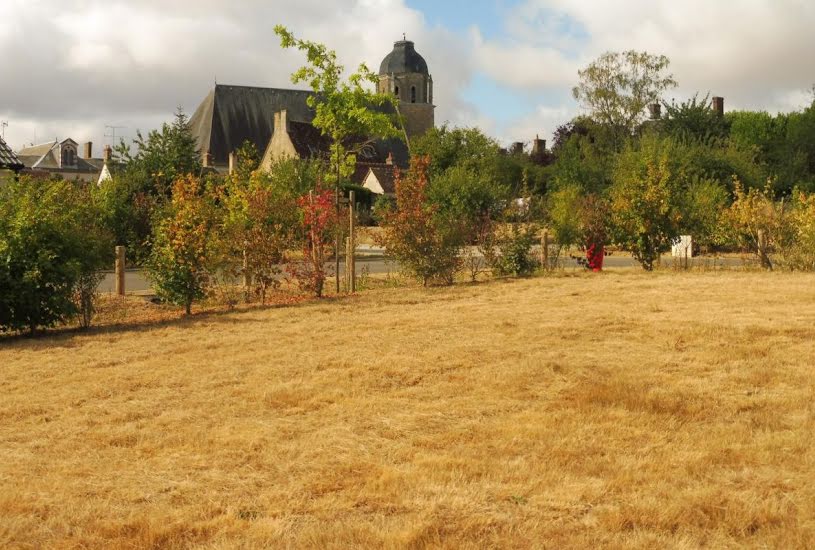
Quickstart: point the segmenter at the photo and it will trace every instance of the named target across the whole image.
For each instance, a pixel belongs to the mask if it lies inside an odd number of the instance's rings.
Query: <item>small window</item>
[[[399,88],[397,85],[394,90],[394,95],[397,97],[399,97]]]
[[[416,103],[416,88],[417,87],[413,86],[411,88],[411,103]]]

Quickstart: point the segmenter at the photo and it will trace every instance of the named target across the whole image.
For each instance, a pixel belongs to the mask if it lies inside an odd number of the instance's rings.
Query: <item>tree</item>
[[[589,110],[596,121],[609,127],[617,129],[626,136],[630,136],[638,125],[642,122],[646,106],[658,100],[662,92],[677,85],[672,76],[664,74],[671,61],[665,56],[655,56],[645,52],[628,51],[620,53],[607,52],[578,72],[579,84],[573,88],[573,97]]]
[[[201,179],[191,175],[187,175],[176,180],[173,185],[172,198],[163,216],[154,227],[154,243],[148,263],[148,273],[159,296],[172,303],[184,306],[186,315],[190,315],[192,303],[196,300],[203,298],[213,270],[214,246],[217,242],[218,216],[213,195]]]
[[[253,144],[247,142],[237,153],[238,158],[237,169],[225,178],[224,184],[223,203],[225,215],[222,243],[222,272],[232,276],[243,275],[247,302],[254,293],[264,303],[269,289],[278,285],[282,266],[286,261],[287,252],[295,242],[296,229],[299,223],[296,199],[299,194],[296,181],[292,182],[291,164],[301,162],[294,159],[287,159],[274,163],[269,173],[257,171],[257,152]]]
[[[651,271],[661,255],[669,250],[672,243],[680,234],[682,218],[682,199],[683,173],[677,169],[675,144],[670,140],[660,140],[656,138],[649,138],[642,143],[640,149],[631,148],[621,155],[614,176],[614,183],[610,191],[610,202],[615,240],[630,251],[645,270]]]
[[[745,189],[737,179],[735,183],[734,200],[725,216],[725,223],[729,234],[738,244],[750,250],[759,260],[762,267],[768,270],[773,270],[773,263],[770,252],[783,233],[785,212],[782,204],[777,204],[774,200],[774,194],[769,184],[762,190],[755,188]]]
[[[447,284],[452,284],[454,275],[460,265],[459,251],[462,232],[456,221],[439,214],[439,207],[428,200],[428,173],[430,161],[429,157],[414,157],[411,162],[411,170],[406,174],[398,173],[395,181],[396,193],[396,208],[388,208],[381,214],[382,218],[380,224],[384,230],[382,241],[386,248],[388,255],[396,259],[402,267],[422,281],[423,286],[427,286],[431,281],[440,281]]]
[[[98,273],[111,258],[113,245],[109,235],[99,223],[100,215],[87,187],[61,180],[24,178],[0,185],[0,330],[27,330],[32,333],[68,320],[79,314],[82,327],[89,326],[92,318]]]
[[[690,99],[677,105],[673,100],[670,104],[666,102],[662,103],[665,108],[665,114],[659,123],[661,131],[666,135],[682,141],[700,143],[711,147],[721,145],[728,137],[730,132],[728,119],[721,116],[711,108],[711,101],[708,94],[700,100],[697,93]]]
[[[312,293],[318,298],[322,297],[326,277],[325,258],[325,250],[331,243],[331,238],[339,222],[339,218],[332,207],[332,194],[330,190],[324,189],[318,186],[314,191],[300,197],[297,202],[301,219],[302,240],[303,245],[302,258],[298,261],[291,262],[289,269],[297,281],[301,289]]]
[[[312,124],[332,140],[331,167],[324,180],[335,184],[335,209],[338,217],[340,209],[340,192],[342,181],[353,173],[358,153],[375,139],[395,137],[401,135],[394,124],[394,113],[397,107],[396,100],[391,94],[380,94],[366,89],[364,85],[375,85],[379,78],[363,63],[344,82],[342,78],[344,67],[338,63],[336,52],[321,44],[296,38],[291,32],[281,25],[275,25],[274,32],[279,36],[283,49],[295,48],[306,53],[308,65],[301,68],[292,75],[292,83],[307,82],[315,94],[306,99],[309,106],[316,111]],[[335,239],[336,268],[339,269],[339,252],[342,235],[338,232]],[[340,284],[337,276],[336,289],[338,293]]]
[[[161,130],[151,130],[145,140],[140,131],[132,142],[136,147],[136,153],[132,154],[129,146],[122,140],[115,150],[125,166],[125,171],[141,183],[141,190],[160,197],[168,197],[176,180],[180,177],[189,176],[199,176],[201,172],[201,159],[195,139],[189,126],[189,121],[183,110],[179,106],[172,124],[163,124]]]

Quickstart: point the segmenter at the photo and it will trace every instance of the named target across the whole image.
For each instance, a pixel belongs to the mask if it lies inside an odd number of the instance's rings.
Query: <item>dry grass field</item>
[[[411,547],[591,548],[596,547],[671,548],[806,548],[815,545],[815,296],[814,276],[753,273],[647,274],[619,272],[593,276],[555,277],[438,289],[378,289],[347,299],[210,315],[150,325],[0,342],[0,546],[29,548],[288,547],[296,548]]]

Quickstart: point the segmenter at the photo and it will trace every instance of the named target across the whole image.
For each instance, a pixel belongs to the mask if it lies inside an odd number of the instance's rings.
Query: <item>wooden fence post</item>
[[[348,288],[350,293],[355,293],[355,208],[355,193],[352,189],[349,194],[349,232],[347,260],[347,275],[349,283]]]
[[[115,291],[117,295],[124,296],[126,291],[125,286],[125,246],[115,246]]]
[[[549,255],[548,251],[549,245],[549,240],[548,231],[544,229],[541,241],[541,265],[545,270],[549,270]]]

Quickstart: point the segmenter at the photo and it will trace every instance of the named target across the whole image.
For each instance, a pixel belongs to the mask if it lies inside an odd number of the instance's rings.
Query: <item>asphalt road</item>
[[[362,249],[363,254],[357,257],[356,266],[358,276],[366,270],[370,274],[398,273],[398,264],[387,260],[380,254],[375,254],[378,250]],[[125,276],[125,287],[127,292],[149,293],[150,289],[150,284],[142,270],[134,269],[127,269]],[[604,261],[604,268],[640,268],[639,264],[629,255],[620,253],[607,256]],[[703,262],[709,267],[739,267],[745,264],[741,258],[710,258],[700,257],[693,260],[695,266]],[[113,292],[115,288],[115,281],[113,272],[107,272],[99,287],[99,292]],[[562,264],[565,269],[583,269],[574,258],[566,257]],[[344,273],[344,259],[341,263],[340,274]],[[329,262],[329,271],[333,271],[333,262]],[[663,261],[672,262],[671,258],[667,257]]]

